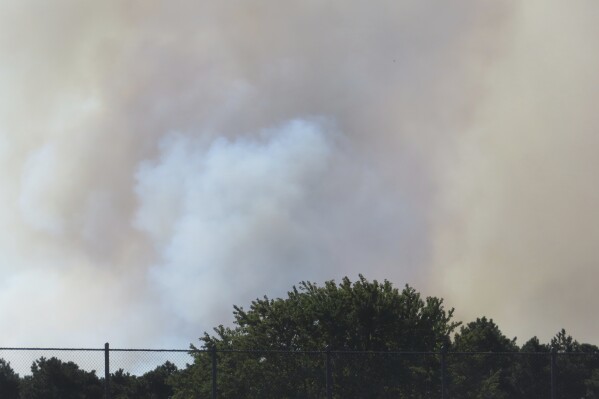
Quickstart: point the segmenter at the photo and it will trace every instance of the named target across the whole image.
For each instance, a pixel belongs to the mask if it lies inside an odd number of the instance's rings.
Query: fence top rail
[[[324,354],[328,353],[333,354],[344,354],[367,355],[369,354],[374,355],[396,355],[400,354],[405,355],[436,355],[441,352],[419,351],[363,351],[341,350],[295,350],[273,349],[217,349],[217,353],[253,353],[258,354],[265,353],[288,354],[292,355],[295,354]],[[209,349],[205,351],[210,351]]]
[[[62,348],[54,347],[0,347],[0,351],[104,351],[106,348],[72,348],[60,347]]]
[[[107,351],[114,352],[183,352],[187,353],[192,352],[205,352],[208,350],[198,349],[158,349],[136,348],[82,348],[50,347],[0,347],[0,351],[62,351],[66,352],[71,351],[88,352],[92,351],[101,352]]]
[[[527,352],[519,351],[515,351],[511,352],[507,351],[474,351],[476,352],[470,351],[448,351],[446,355],[487,355],[520,356],[532,355],[537,356],[549,356],[553,353],[549,352],[535,352],[525,351]]]
[[[216,349],[220,353],[277,353],[298,354],[302,353],[309,354],[323,354],[327,353],[336,354],[353,354],[360,355],[364,354],[383,355],[439,355],[443,353],[442,351],[367,351],[345,350],[288,350],[266,349]],[[445,355],[486,355],[523,356],[527,355],[550,356],[553,352],[546,352],[516,351],[510,352],[502,351],[446,351]],[[555,355],[576,355],[599,356],[599,352],[561,352],[557,351]],[[190,352],[209,352],[210,348],[203,350],[196,350]]]

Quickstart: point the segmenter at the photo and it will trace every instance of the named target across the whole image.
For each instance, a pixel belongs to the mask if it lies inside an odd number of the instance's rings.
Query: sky
[[[599,324],[594,316],[599,297],[595,284],[599,276],[598,146],[599,104],[599,4],[593,1],[517,0],[394,1],[238,0],[107,0],[99,2],[72,0],[3,0],[0,5],[0,313],[2,346],[99,346],[108,341],[114,347],[185,347],[219,324],[231,325],[233,304],[246,306],[258,296],[281,297],[298,282],[364,277],[411,285],[424,294],[441,297],[465,323],[483,315],[494,319],[505,334],[522,342],[535,335],[546,341],[563,327],[578,340],[599,344]]]

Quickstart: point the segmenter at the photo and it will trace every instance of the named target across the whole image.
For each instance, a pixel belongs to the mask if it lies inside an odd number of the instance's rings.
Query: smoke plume
[[[459,0],[444,4],[406,0],[363,3],[342,1],[173,1],[169,3],[107,0],[102,2],[9,0],[0,3],[0,268],[0,319],[11,328],[0,331],[0,340],[7,345],[94,345],[108,341],[117,346],[185,346],[214,325],[230,323],[232,304],[246,305],[258,295],[280,296],[300,280],[320,281],[363,273],[369,278],[387,278],[400,286],[407,282],[428,294],[444,297],[465,321],[482,314],[495,318],[508,335],[548,337],[563,326],[581,340],[598,340],[599,328],[588,320],[599,297],[595,289],[599,213],[594,209],[599,192],[594,183],[598,91],[597,5],[589,0],[570,4],[553,1],[506,2]]]

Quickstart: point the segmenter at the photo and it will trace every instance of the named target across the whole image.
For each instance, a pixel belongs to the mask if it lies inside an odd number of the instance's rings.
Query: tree
[[[517,380],[516,384],[519,398],[547,398],[551,396],[550,393],[550,346],[546,344],[541,344],[536,336],[527,341],[520,349],[520,355],[514,359],[515,363]]]
[[[146,373],[138,380],[145,394],[139,397],[141,398],[154,399],[167,399],[173,396],[173,390],[169,380],[178,372],[177,366],[168,361],[162,365],[157,367],[153,370]]]
[[[217,327],[214,335],[205,334],[201,339],[204,350],[214,347],[219,350],[219,376],[227,376],[219,381],[219,395],[224,398],[244,397],[249,398],[282,398],[322,396],[324,392],[324,356],[307,353],[292,356],[271,351],[318,351],[327,348],[333,351],[343,351],[332,356],[336,392],[342,397],[374,397],[379,398],[404,396],[417,397],[412,393],[417,392],[423,397],[433,396],[439,389],[438,361],[434,358],[420,359],[384,355],[389,351],[438,351],[444,345],[449,345],[449,336],[459,324],[452,321],[453,310],[445,311],[442,299],[431,297],[424,299],[411,287],[407,286],[400,292],[389,281],[371,282],[361,276],[355,283],[345,277],[339,285],[330,280],[322,286],[304,281],[289,292],[286,299],[255,299],[247,310],[234,306],[235,327],[231,328]],[[175,384],[176,397],[199,395],[192,387],[204,386],[204,396],[208,392],[210,377],[210,363],[209,352],[196,355],[193,373],[183,372]],[[226,353],[226,350],[265,350],[257,353]],[[348,351],[371,351],[368,355],[357,355]],[[189,378],[196,378],[195,384],[190,383]],[[368,386],[361,382],[368,380]]]
[[[21,398],[26,399],[99,399],[103,397],[103,386],[94,371],[89,372],[82,370],[73,362],[64,362],[54,357],[47,359],[43,357],[34,362],[31,368],[32,374],[24,378],[22,383]]]
[[[123,369],[119,369],[110,375],[110,397],[116,399],[140,399],[144,397],[140,391],[138,377],[125,372]]]
[[[19,398],[19,382],[20,384],[19,376],[11,367],[9,362],[7,362],[3,359],[0,359],[0,397],[6,399],[15,399]]]
[[[167,399],[173,397],[173,390],[170,380],[179,372],[177,366],[168,361],[163,364],[148,372],[139,377],[125,372],[121,368],[111,375],[110,385],[111,397],[115,399]]]
[[[557,389],[559,398],[566,398],[599,397],[597,373],[599,366],[597,354],[599,350],[596,346],[588,344],[581,344],[566,332],[563,328],[551,340],[550,347],[556,354]]]
[[[482,317],[473,322],[461,327],[460,331],[455,335],[452,347],[453,351],[463,353],[456,355],[452,363],[453,391],[457,397],[470,398],[514,398],[516,393],[515,387],[514,362],[513,357],[505,355],[517,352],[516,338],[510,339],[503,334],[493,320]],[[479,352],[471,354],[465,352]]]

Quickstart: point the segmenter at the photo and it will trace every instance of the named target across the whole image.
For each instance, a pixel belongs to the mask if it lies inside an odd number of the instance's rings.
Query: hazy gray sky
[[[230,322],[233,304],[246,305],[257,296],[280,296],[301,280],[320,281],[363,273],[368,279],[389,279],[399,287],[408,282],[426,294],[444,297],[465,322],[482,315],[494,318],[506,334],[525,340],[536,334],[546,340],[563,326],[578,339],[599,343],[599,325],[593,317],[599,298],[595,285],[599,274],[598,148],[599,96],[599,4],[589,0],[566,2],[551,0],[503,1],[459,0],[444,2],[396,0],[390,1],[130,1],[4,0],[0,5],[0,292],[0,320],[11,327],[0,331],[2,345],[98,345],[109,340],[115,346],[186,346],[215,325]]]

